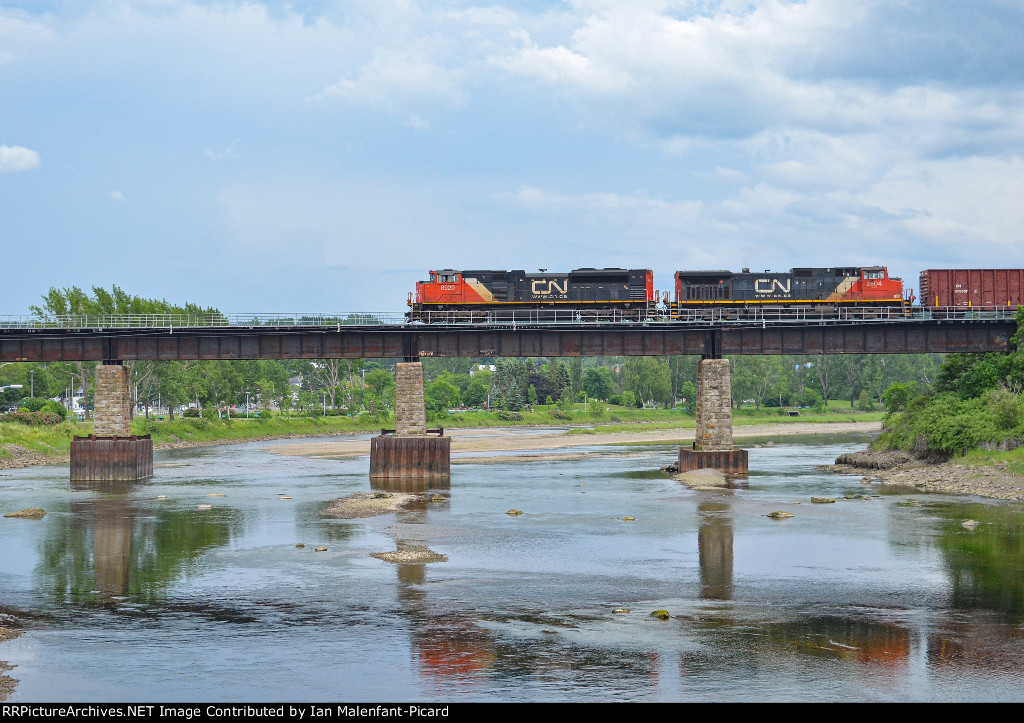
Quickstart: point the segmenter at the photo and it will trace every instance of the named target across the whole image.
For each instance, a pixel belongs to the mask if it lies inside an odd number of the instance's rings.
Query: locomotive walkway
[[[575,312],[527,311],[471,319],[463,312],[438,313],[423,321],[408,322],[401,313],[145,315],[62,316],[45,319],[0,316],[0,362],[271,359],[302,358],[402,358],[410,361],[429,356],[490,357],[699,355],[712,359],[725,355],[867,353],[885,354],[1006,351],[1016,327],[1014,309],[956,308],[902,314],[876,309],[842,309],[837,313],[788,312],[757,310],[740,319],[735,309],[710,309],[675,318],[654,314],[632,319],[609,313],[588,321]]]

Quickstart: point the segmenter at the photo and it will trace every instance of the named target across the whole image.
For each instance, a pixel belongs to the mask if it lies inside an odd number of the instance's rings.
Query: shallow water
[[[585,460],[455,465],[442,502],[422,502],[398,513],[352,520],[326,518],[320,512],[328,500],[370,490],[367,456],[343,461],[272,455],[267,442],[157,453],[155,479],[121,492],[71,488],[66,465],[0,472],[0,513],[37,505],[48,510],[43,521],[0,518],[0,608],[27,617],[28,632],[0,648],[20,682],[10,702],[83,701],[758,701],[762,700],[985,701],[1024,699],[1024,506],[895,490],[812,469],[864,444],[864,437],[779,438],[774,445],[750,448],[750,478],[732,490],[691,491],[657,471],[674,459],[674,446],[613,447]],[[400,546],[423,546],[447,556],[448,562],[396,565],[369,556]],[[838,498],[835,504],[810,504],[812,494]],[[777,508],[796,514],[778,521],[764,516]],[[972,532],[960,526],[967,517],[981,522]],[[660,608],[671,613],[667,621],[649,615]]]

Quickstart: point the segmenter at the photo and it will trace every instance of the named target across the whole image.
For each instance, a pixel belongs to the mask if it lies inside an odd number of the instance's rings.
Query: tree
[[[742,399],[748,397],[754,399],[756,409],[760,409],[766,399],[779,394],[784,383],[784,362],[780,357],[771,355],[761,355],[757,356],[738,356],[731,359],[732,388],[734,396]]]
[[[427,411],[436,415],[446,412],[447,409],[460,406],[462,404],[460,390],[443,376],[426,385],[425,392],[425,406]]]
[[[631,357],[625,361],[624,376],[624,387],[633,393],[639,404],[660,402],[667,403],[669,399],[670,390],[669,369],[666,361],[656,357]]]
[[[613,383],[611,371],[606,367],[595,367],[586,370],[583,377],[582,384],[582,388],[590,398],[603,400],[607,400],[612,393]]]

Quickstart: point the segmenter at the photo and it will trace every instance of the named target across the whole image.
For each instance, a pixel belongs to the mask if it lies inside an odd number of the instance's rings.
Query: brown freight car
[[[929,269],[921,272],[919,286],[922,306],[929,308],[954,307],[1015,307],[1024,303],[1024,269]]]

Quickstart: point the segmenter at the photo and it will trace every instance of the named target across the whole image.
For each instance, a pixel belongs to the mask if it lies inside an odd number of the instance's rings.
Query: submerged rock
[[[796,516],[792,513],[786,511],[778,510],[767,514],[767,517],[775,519],[783,519],[792,518]]]
[[[446,501],[447,498],[443,495],[435,493],[436,494],[432,494],[428,501],[432,502],[437,503]]]
[[[969,519],[962,522],[961,525],[963,528],[971,530],[975,529],[979,524],[979,522],[973,519]]]
[[[305,544],[303,543],[296,543],[295,547],[300,549],[305,548]]]
[[[316,547],[315,550],[317,552],[327,551],[328,548],[326,546],[322,546],[320,547]]]
[[[650,616],[655,617],[662,620],[667,620],[671,617],[667,610],[657,610],[650,613]]]
[[[9,518],[34,519],[35,520],[42,519],[46,513],[42,508],[37,508],[27,508],[14,512],[5,514],[4,517]]]
[[[505,514],[512,516],[517,516],[522,514],[524,513],[520,510],[516,509],[509,509]]]
[[[623,614],[631,612],[630,609],[626,608],[618,608],[613,610],[613,614]]]
[[[811,502],[817,504],[822,504],[835,503],[835,499],[833,498],[816,496],[812,496]]]
[[[621,518],[624,521],[634,521],[635,519],[635,517],[631,516],[625,516]]]

